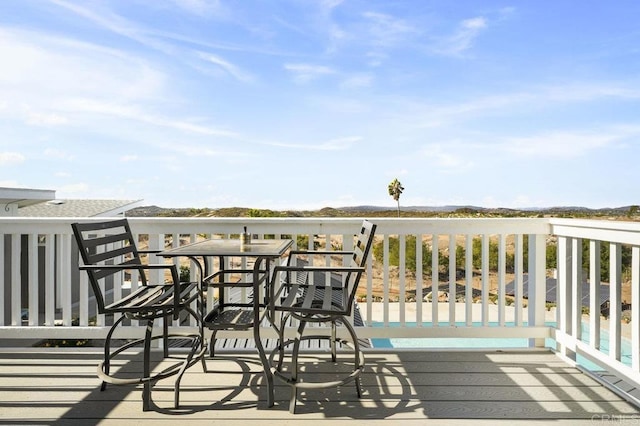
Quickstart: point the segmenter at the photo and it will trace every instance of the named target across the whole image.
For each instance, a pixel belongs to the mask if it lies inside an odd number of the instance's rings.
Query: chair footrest
[[[254,314],[253,310],[236,308],[229,308],[227,309],[210,311],[204,319],[204,326],[212,330],[229,329],[247,329],[254,326]]]
[[[97,376],[104,382],[119,385],[144,383],[145,382],[153,382],[178,374],[191,366],[200,360],[204,354],[201,335],[195,334],[169,334],[167,339],[176,339],[189,340],[191,343],[191,349],[189,354],[182,360],[178,360],[168,368],[160,372],[155,373],[148,377],[139,377],[127,379],[114,376],[105,372],[105,360],[99,363],[97,369]],[[144,339],[136,339],[121,346],[110,353],[108,360],[110,361],[123,352],[140,344],[144,343]],[[152,340],[163,339],[162,335],[152,337]]]

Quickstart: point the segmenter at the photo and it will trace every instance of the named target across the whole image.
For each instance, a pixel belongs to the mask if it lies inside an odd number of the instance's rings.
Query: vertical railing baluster
[[[590,257],[589,268],[590,279],[589,288],[590,294],[589,317],[589,342],[591,347],[595,349],[600,349],[600,332],[601,324],[600,320],[601,300],[601,241],[597,240],[591,239],[589,243],[589,259]]]
[[[497,294],[498,316],[498,320],[499,326],[505,326],[506,322],[505,314],[506,314],[505,290],[506,258],[506,235],[502,233],[498,237],[498,285]]]
[[[7,241],[5,234],[0,233],[0,275],[3,279],[3,285],[0,289],[0,326],[5,326],[5,289],[8,284],[4,281],[5,273],[5,242]]]
[[[449,234],[449,266],[448,264],[449,272],[449,295],[447,300],[449,307],[449,323],[452,327],[456,322],[456,303],[457,283],[456,252],[456,235],[452,234]]]
[[[482,322],[483,326],[489,326],[489,301],[490,279],[489,246],[490,236],[487,234],[483,234],[482,237],[482,307]]]
[[[571,295],[572,314],[571,322],[572,336],[577,340],[581,340],[582,336],[582,252],[582,239],[578,238],[574,238],[572,241],[572,253],[571,266],[572,286]]]
[[[528,320],[529,326],[541,327],[545,326],[546,296],[546,235],[530,234],[528,237],[528,252],[529,256],[528,263]],[[545,339],[540,338],[529,340],[529,347],[545,347]]]
[[[519,327],[523,325],[524,317],[523,313],[524,311],[523,305],[524,297],[524,275],[523,271],[524,267],[523,244],[523,234],[515,234],[514,239],[515,250],[514,257],[515,290],[514,294],[515,300],[515,315],[514,319],[515,325]]]
[[[621,248],[621,244],[617,243],[610,243],[610,283],[609,287],[610,293],[609,316],[609,323],[610,327],[609,332],[609,355],[612,359],[621,360]]]
[[[415,262],[416,266],[415,277],[416,280],[415,285],[416,321],[416,325],[420,328],[423,324],[422,311],[424,301],[423,298],[423,251],[422,234],[418,233],[416,235],[416,257]]]
[[[631,345],[632,369],[637,372],[640,372],[640,309],[637,308],[640,307],[640,247],[636,246],[632,246],[631,291],[631,307],[632,305],[631,319],[632,329],[631,336],[632,340]]]
[[[53,326],[55,322],[55,271],[56,267],[55,262],[55,239],[57,238],[55,234],[47,234],[44,241],[45,249],[44,272],[44,309],[45,313],[44,324],[48,326]]]
[[[21,278],[20,269],[21,245],[21,238],[20,234],[12,234],[11,237],[11,310],[10,314],[11,320],[11,325],[16,326],[22,325],[21,310]]]
[[[465,243],[465,320],[467,326],[473,326],[473,235],[467,233]]]
[[[432,234],[432,285],[431,290],[432,298],[431,296],[432,310],[432,326],[438,326],[439,324],[438,312],[439,292],[439,234]]]
[[[61,296],[62,312],[62,321],[64,326],[71,326],[72,320],[72,299],[71,276],[71,234],[63,234],[61,237],[61,245],[62,249],[61,254],[61,263],[60,267],[61,271],[59,286]]]
[[[28,259],[28,305],[29,309],[28,324],[30,326],[35,326],[39,325],[39,285],[38,260],[39,256],[38,249],[38,234],[27,234],[27,249],[29,254]]]
[[[406,235],[401,233],[398,237],[399,250],[398,271],[398,288],[399,318],[400,326],[405,326],[405,312],[406,290],[406,284],[405,280],[406,276]]]
[[[571,263],[572,249],[571,238],[563,237],[559,237],[558,242],[558,296],[557,300],[558,320],[558,328],[565,339],[572,334],[572,316],[571,291],[572,287],[571,278]],[[559,352],[564,356],[575,361],[576,357],[575,351],[569,349],[567,343],[560,343]]]
[[[383,322],[386,328],[389,324],[389,295],[390,291],[389,284],[390,286],[389,267],[389,235],[384,234],[383,243]]]

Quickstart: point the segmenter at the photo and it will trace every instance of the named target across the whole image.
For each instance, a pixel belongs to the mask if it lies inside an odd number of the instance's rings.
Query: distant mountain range
[[[640,213],[638,206],[628,206],[594,209],[578,206],[564,206],[545,208],[536,207],[520,208],[490,208],[468,205],[422,206],[400,206],[400,211],[414,214],[422,212],[436,214],[442,214],[455,213],[464,215],[471,214],[503,215],[510,216],[524,213],[528,215],[537,214],[559,215],[600,216],[606,215],[617,216],[629,215],[633,211],[634,215]],[[161,216],[215,216],[224,217],[245,216],[249,208],[240,207],[220,208],[166,208],[155,206],[146,206],[133,209],[127,212],[127,216],[142,216],[146,217]],[[352,215],[362,212],[379,213],[396,211],[396,206],[359,205],[334,208],[327,207],[313,211],[304,211],[301,215],[308,216],[313,216],[316,211],[320,216],[330,215],[339,215],[343,214]],[[303,211],[286,210],[285,213],[296,216]]]
[[[595,209],[579,206],[537,207],[509,208],[500,207],[496,208],[489,208],[470,205],[446,205],[444,206],[400,206],[401,211],[424,212],[448,212],[465,211],[490,212],[498,212],[502,211],[507,212],[527,211],[534,212],[580,212],[603,213],[627,213],[632,206],[626,206],[611,208],[605,208]],[[339,207],[338,210],[351,211],[381,211],[396,210],[396,207],[362,205],[362,206]]]

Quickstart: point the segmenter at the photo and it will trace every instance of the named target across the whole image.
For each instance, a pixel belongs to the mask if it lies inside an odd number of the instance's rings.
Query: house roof
[[[553,303],[557,303],[557,279],[546,277],[546,302]],[[590,306],[590,284],[587,282],[583,282],[581,286],[582,290],[582,306],[586,307]],[[609,300],[610,296],[609,291],[609,286],[605,286],[601,284],[600,287],[600,307]],[[523,274],[523,297],[528,299],[528,284],[529,274]],[[515,294],[515,280],[505,285],[505,291],[507,295],[514,296]]]
[[[18,209],[18,217],[111,217],[120,215],[133,208],[140,206],[142,200],[67,200],[59,199],[28,206]]]
[[[19,208],[21,208],[46,201],[55,199],[55,191],[51,190],[46,190],[22,188],[14,188],[0,187],[0,204],[15,204]]]

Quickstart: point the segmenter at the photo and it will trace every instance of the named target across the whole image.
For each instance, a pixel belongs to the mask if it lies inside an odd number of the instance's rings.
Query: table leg
[[[254,340],[263,368],[264,376],[267,388],[267,407],[272,407],[274,404],[274,380],[269,361],[266,355],[264,347],[262,343],[260,329],[261,331],[261,301],[259,296],[260,284],[260,265],[264,260],[265,264],[265,285],[264,289],[265,295],[265,303],[268,293],[268,287],[269,276],[270,260],[267,256],[263,258],[257,258],[254,265],[253,279],[254,285],[254,294],[253,298],[254,302]],[[264,309],[268,309],[266,302]]]

